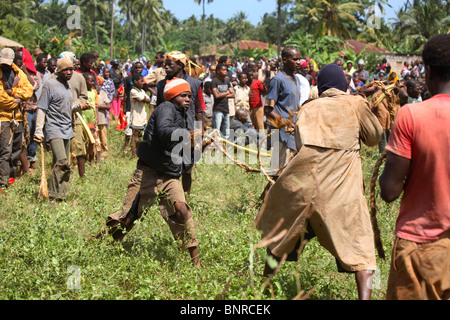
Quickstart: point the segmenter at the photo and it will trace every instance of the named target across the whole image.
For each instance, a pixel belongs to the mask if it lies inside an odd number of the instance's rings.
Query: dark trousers
[[[23,124],[22,122],[14,124],[8,121],[9,122],[1,122],[0,139],[0,188],[7,187],[9,178],[14,175],[14,174],[19,162],[22,145],[22,136]]]
[[[37,111],[27,112],[27,119],[30,138],[30,142],[27,147],[27,155],[28,161],[35,162],[37,161],[36,150],[37,152],[38,145],[33,139],[36,127],[36,125]]]

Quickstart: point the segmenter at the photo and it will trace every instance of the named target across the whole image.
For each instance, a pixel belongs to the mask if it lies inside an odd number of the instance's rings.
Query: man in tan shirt
[[[372,271],[376,269],[375,251],[372,227],[364,192],[360,153],[360,139],[369,146],[377,144],[382,133],[382,129],[377,119],[371,112],[367,102],[364,98],[347,94],[347,82],[341,68],[333,63],[321,69],[318,78],[319,98],[303,105],[298,113],[295,128],[296,147],[298,152],[283,171],[269,191],[265,199],[255,223],[257,229],[262,231],[262,239],[270,234],[273,240],[268,244],[268,253],[279,261],[287,254],[287,260],[297,260],[304,246],[313,236],[317,236],[319,241],[336,259],[339,271],[355,273],[360,299],[370,299],[371,292],[370,285]],[[265,275],[273,273],[273,269],[266,264]]]

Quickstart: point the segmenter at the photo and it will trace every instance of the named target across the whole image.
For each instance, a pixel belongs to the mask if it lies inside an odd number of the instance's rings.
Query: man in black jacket
[[[203,117],[203,113],[206,109],[203,97],[202,86],[202,82],[186,73],[185,68],[188,62],[188,57],[180,51],[173,51],[164,55],[165,60],[164,65],[166,75],[165,79],[161,80],[156,84],[157,98],[157,107],[163,103],[166,99],[164,97],[164,90],[167,82],[175,77],[183,79],[189,83],[192,94],[190,106],[187,112],[188,120],[188,130],[195,130],[195,122],[200,123],[202,128],[204,128]],[[195,172],[195,166],[192,166],[190,170],[186,171],[182,177],[182,181],[185,192],[189,195],[190,193],[192,182],[192,173]]]
[[[133,227],[134,221],[141,218],[145,206],[151,205],[158,197],[160,213],[169,226],[175,239],[180,241],[188,250],[194,266],[200,266],[197,249],[198,241],[195,236],[195,226],[191,209],[186,202],[183,188],[179,178],[193,166],[193,151],[191,135],[188,129],[187,114],[191,100],[191,92],[189,83],[182,79],[175,78],[167,82],[164,90],[165,102],[155,109],[146,127],[143,139],[140,143],[137,150],[138,161],[137,168],[128,184],[128,190],[121,210],[109,216],[106,223],[109,228],[109,232],[116,241],[124,238],[124,228],[128,232]],[[105,230],[96,236],[97,237],[104,233]]]

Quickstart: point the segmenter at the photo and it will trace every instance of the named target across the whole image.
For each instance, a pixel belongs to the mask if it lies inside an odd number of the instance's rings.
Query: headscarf
[[[185,66],[187,66],[188,62],[188,58],[186,55],[179,51],[173,51],[164,55],[165,58],[168,58],[174,61],[180,61]]]
[[[32,56],[28,50],[26,48],[22,47],[18,49],[18,51],[22,51],[23,61],[24,64],[28,71],[33,72],[31,73],[37,74],[37,71],[34,64]]]
[[[319,96],[325,91],[331,88],[335,88],[346,93],[348,88],[348,83],[345,77],[343,70],[336,64],[332,63],[324,66],[318,73],[318,90]]]
[[[390,81],[394,80],[394,84],[395,83],[400,80],[399,79],[399,78],[396,72],[395,71],[391,71],[388,76],[387,80],[390,82]]]

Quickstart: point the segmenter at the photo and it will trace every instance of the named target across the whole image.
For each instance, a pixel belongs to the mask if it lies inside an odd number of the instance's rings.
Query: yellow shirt
[[[7,93],[2,83],[0,83],[0,121],[9,121],[12,119],[13,115],[20,118],[22,117],[22,114],[20,113],[18,100],[27,101],[31,98],[34,92],[33,87],[24,72],[21,70],[13,63],[12,66],[12,70],[15,74],[14,82],[11,95]],[[3,76],[3,72],[0,68],[0,80]]]

